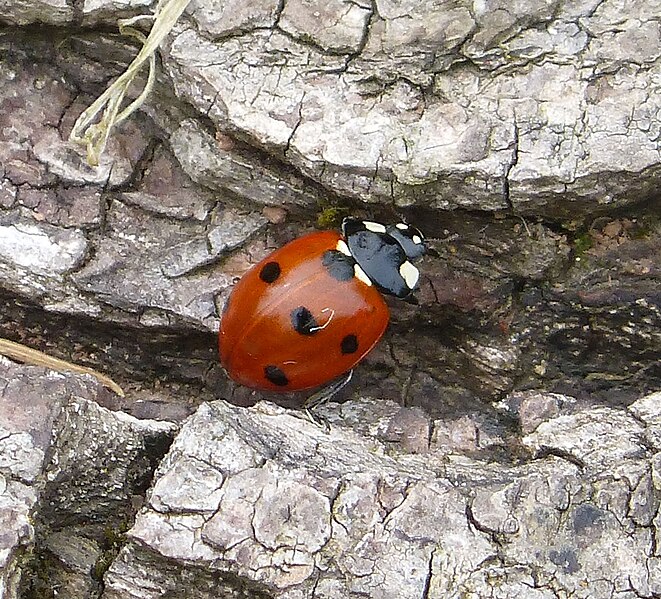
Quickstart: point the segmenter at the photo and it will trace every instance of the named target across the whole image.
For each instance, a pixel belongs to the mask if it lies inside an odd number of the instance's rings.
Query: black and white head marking
[[[397,240],[404,250],[407,256],[411,260],[416,260],[425,254],[427,249],[425,243],[424,236],[419,229],[405,223],[398,223],[394,225],[389,225],[386,229],[387,233]]]
[[[365,229],[372,232],[382,234],[387,232],[386,226],[380,223],[375,222],[371,221],[362,221],[362,224]]]
[[[419,271],[412,263],[407,260],[400,265],[399,271],[402,277],[406,283],[408,288],[413,291],[417,288],[419,277]]]
[[[404,223],[386,226],[380,223],[352,218],[346,218],[341,226],[347,248],[356,262],[356,275],[362,280],[368,279],[385,294],[393,295],[411,303],[417,303],[413,293],[417,288],[419,277],[419,270],[411,263],[426,253],[426,247],[423,234],[416,228]]]

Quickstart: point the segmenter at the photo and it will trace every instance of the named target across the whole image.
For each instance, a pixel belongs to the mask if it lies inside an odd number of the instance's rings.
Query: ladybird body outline
[[[389,319],[389,310],[382,293],[395,295],[409,301],[415,288],[401,289],[401,264],[408,263],[408,252],[401,248],[379,266],[373,256],[361,266],[361,255],[355,256],[349,246],[352,236],[369,229],[356,224],[365,222],[345,219],[349,235],[331,231],[315,232],[296,239],[277,250],[250,269],[234,287],[223,311],[219,336],[221,363],[232,379],[245,386],[265,391],[282,392],[298,391],[322,386],[349,371],[369,353],[385,333]],[[387,279],[397,279],[395,292],[385,288],[382,282]],[[380,273],[381,280],[375,284],[364,268]],[[385,228],[377,234],[388,238],[382,245],[390,245],[390,238]],[[397,274],[386,275],[385,270],[396,268]]]

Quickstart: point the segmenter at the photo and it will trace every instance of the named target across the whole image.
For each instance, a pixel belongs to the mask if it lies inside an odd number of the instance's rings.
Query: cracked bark
[[[159,571],[159,558],[182,562],[193,558],[176,540],[181,533],[172,531],[173,521],[193,533],[199,525],[203,543],[195,549],[195,560],[208,566],[205,582],[217,572],[232,571],[261,590],[281,597],[426,596],[433,597],[486,596],[497,587],[500,596],[550,597],[549,590],[584,597],[608,597],[612,593],[648,595],[657,592],[661,571],[649,541],[656,524],[640,526],[630,508],[636,490],[644,482],[658,450],[643,443],[643,438],[658,426],[658,393],[633,404],[632,412],[647,412],[642,426],[625,410],[612,411],[613,422],[605,424],[599,408],[589,408],[557,416],[520,440],[535,458],[516,463],[489,463],[447,448],[415,456],[387,446],[380,423],[392,406],[373,400],[326,407],[327,417],[350,423],[343,411],[364,409],[375,436],[369,436],[358,426],[334,427],[329,435],[312,424],[268,404],[238,411],[221,401],[202,408],[185,426],[156,475],[157,485],[131,532],[131,538],[106,577],[106,596],[116,598],[136,580],[148,580]],[[190,507],[209,497],[203,487],[172,484],[174,476],[183,478],[198,456],[216,455],[213,465],[225,481],[207,509],[214,515],[203,523],[192,522],[179,497],[187,494]],[[265,521],[272,523],[297,510],[303,520],[297,519],[296,538],[289,537],[286,523],[279,531],[277,556],[261,542]],[[585,452],[581,469],[560,457],[544,454],[542,449],[552,438]],[[323,508],[307,511],[298,509],[312,490],[327,498]],[[318,532],[331,515],[336,523],[329,542],[318,543]],[[641,522],[656,522],[659,502],[655,499],[644,504],[647,514]],[[386,481],[393,491],[384,509],[385,494],[374,491]],[[277,455],[274,459],[270,437],[282,432]],[[170,491],[177,500],[163,513],[163,502]],[[601,427],[598,436],[587,435],[585,426]],[[272,502],[275,479],[279,489],[288,489]],[[156,595],[139,591],[127,596],[151,597]],[[603,559],[609,559],[609,575],[603,573]],[[152,571],[139,570],[150,559]],[[302,451],[310,457],[304,463],[299,460]],[[157,495],[158,514],[151,505]],[[258,523],[254,518],[255,509],[261,513]]]
[[[219,312],[235,278],[266,253],[320,221],[348,211],[378,219],[408,218],[429,236],[440,257],[424,261],[420,308],[393,307],[390,331],[343,392],[346,404],[327,408],[332,440],[273,407],[242,411],[218,403],[197,413],[160,469],[145,507],[106,577],[105,597],[149,597],[158,586],[174,594],[300,597],[419,596],[631,597],[661,593],[655,540],[659,499],[659,419],[652,401],[639,398],[659,388],[661,348],[659,178],[659,2],[634,2],[624,16],[616,3],[453,3],[331,1],[321,9],[307,2],[200,2],[191,6],[164,46],[157,89],[141,112],[120,128],[100,169],[90,170],[64,141],[75,117],[130,60],[136,48],[110,33],[117,19],[142,11],[147,3],[0,0],[0,311],[0,334],[109,373],[129,392],[124,400],[99,392],[98,402],[142,416],[181,421],[207,399],[226,398],[246,406],[263,397],[229,385],[214,355]],[[297,498],[328,497],[331,538],[312,551],[303,540],[318,523],[307,514],[298,528],[282,520],[277,506],[296,514]],[[248,471],[258,487],[277,466],[274,500],[244,498],[236,479]],[[0,464],[12,498],[39,509],[40,494]],[[44,533],[54,523],[45,517],[36,533],[41,546],[67,568],[67,544]],[[7,515],[12,547],[28,547],[33,540],[19,509]],[[3,383],[4,394],[36,377],[34,370],[15,368]],[[221,499],[233,488],[245,509],[234,515]],[[90,539],[77,529],[70,552],[84,551]],[[229,439],[213,436],[211,414],[222,422]],[[266,515],[255,526],[250,516],[258,500]],[[72,560],[84,587],[87,561]],[[267,531],[275,550],[252,542]],[[226,455],[252,459],[234,470]],[[597,567],[606,557],[613,566],[607,576]],[[221,542],[247,530],[236,546]],[[430,513],[448,525],[440,532]],[[272,210],[285,207],[285,223]]]

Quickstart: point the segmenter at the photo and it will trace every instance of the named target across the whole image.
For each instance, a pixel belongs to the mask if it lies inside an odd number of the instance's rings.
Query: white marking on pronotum
[[[351,253],[345,241],[341,239],[337,242],[336,246],[336,250],[347,256],[351,256]]]
[[[407,230],[409,227],[409,225],[405,223],[398,223],[394,226],[399,229],[402,230]]]
[[[419,277],[419,272],[417,268],[407,260],[400,266],[399,271],[400,273],[406,283],[407,287],[412,290],[416,287]]]
[[[310,327],[310,332],[313,333],[322,330],[328,326],[332,320],[334,316],[335,312],[333,309],[329,308],[325,308],[320,311],[324,313],[330,312],[330,315],[325,323],[322,325],[314,327]]]
[[[357,278],[364,283],[369,286],[372,286],[372,282],[370,279],[361,267],[357,264],[355,264],[354,267],[354,271],[356,278]]]
[[[415,234],[412,237],[413,242],[416,244],[421,244],[422,242],[422,238],[419,236]]]
[[[370,231],[376,233],[386,233],[386,228],[383,224],[370,221],[363,221],[365,228]]]

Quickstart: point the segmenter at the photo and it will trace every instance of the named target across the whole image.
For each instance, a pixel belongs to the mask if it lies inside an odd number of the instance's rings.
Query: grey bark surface
[[[570,411],[568,398],[556,397],[566,408],[519,440],[529,458],[520,464],[487,462],[479,454],[505,441],[493,435],[468,457],[461,442],[450,445],[434,437],[413,453],[389,441],[388,426],[399,406],[383,401],[352,402],[327,408],[329,420],[344,423],[327,432],[311,422],[266,403],[240,410],[221,401],[201,407],[185,424],[155,476],[155,482],[119,556],[106,575],[104,599],[161,597],[175,591],[181,597],[275,596],[284,598],[421,597],[646,597],[661,592],[661,565],[654,544],[658,523],[658,448],[650,440],[659,435],[660,393],[636,401],[628,410],[599,407]],[[195,564],[195,578],[180,584],[182,564]],[[346,424],[357,415],[361,421],[357,430]]]
[[[161,47],[157,85],[144,107],[116,130],[98,168],[89,167],[67,137],[76,118],[130,62],[138,48],[115,33],[117,19],[150,11],[149,1],[0,0],[0,335],[103,371],[124,385],[125,399],[99,389],[88,379],[0,362],[3,392],[0,450],[0,596],[33,599],[37,587],[84,599],[131,597],[650,597],[661,593],[656,539],[661,481],[658,471],[661,371],[661,224],[660,211],[661,5],[658,1],[526,2],[346,1],[193,1]],[[423,229],[439,256],[423,260],[419,307],[392,305],[390,330],[337,399],[348,403],[324,407],[330,434],[270,402],[299,406],[304,397],[273,398],[233,386],[217,363],[216,334],[224,300],[244,270],[284,242],[348,212],[378,220],[406,219]],[[152,481],[151,472],[165,453],[175,425],[190,416]]]
[[[137,419],[124,413],[111,411],[98,405],[98,396],[108,393],[89,377],[77,377],[33,367],[18,366],[0,358],[0,481],[1,489],[0,530],[0,598],[45,596],[57,589],[59,597],[95,597],[99,595],[99,582],[90,575],[108,550],[108,536],[132,520],[141,497],[148,485],[157,462],[167,450],[177,428],[171,423]]]

